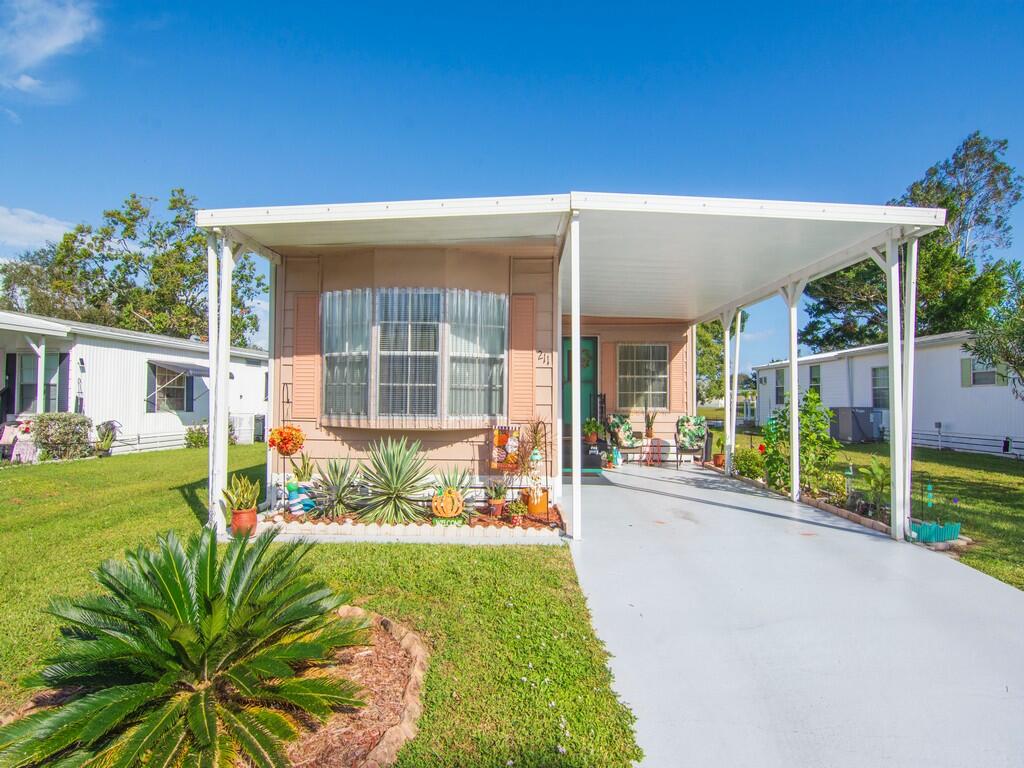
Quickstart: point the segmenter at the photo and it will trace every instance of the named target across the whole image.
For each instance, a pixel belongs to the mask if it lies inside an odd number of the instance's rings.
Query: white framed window
[[[322,299],[322,321],[324,414],[341,416],[364,415],[368,413],[369,380],[372,315],[372,295],[370,289],[324,292]]]
[[[821,391],[821,369],[820,365],[811,365],[809,368],[809,390],[814,390],[820,397]]]
[[[327,292],[322,297],[324,376],[324,415],[328,417],[411,418],[491,418],[505,414],[508,331],[508,295],[466,290],[423,288],[384,288]]]
[[[888,409],[890,405],[889,394],[889,379],[887,366],[881,366],[871,368],[872,398],[872,405],[876,408],[883,408]]]
[[[190,410],[187,395],[187,376],[185,372],[164,367],[154,363],[149,363],[151,378],[154,387],[151,398],[155,411],[162,412],[183,412]]]
[[[775,404],[779,406],[783,405],[785,402],[785,370],[780,368],[775,370],[775,382],[774,386],[775,392]]]
[[[981,362],[976,359],[972,359],[971,364],[971,382],[972,386],[987,385],[993,385],[997,383],[997,370],[995,366],[991,366]]]
[[[668,408],[668,344],[619,344],[617,348],[617,400],[619,409]]]
[[[33,353],[22,353],[18,360],[20,411],[24,413],[36,412],[37,379],[38,375],[38,356]],[[46,353],[44,364],[44,412],[53,412],[58,410],[59,392],[59,353]]]

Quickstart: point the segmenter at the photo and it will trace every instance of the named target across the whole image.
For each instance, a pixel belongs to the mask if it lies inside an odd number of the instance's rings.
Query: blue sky
[[[880,3],[696,4],[510,4],[296,3],[92,3],[81,0],[0,0],[0,256],[10,256],[59,233],[66,222],[90,221],[131,192],[164,196],[171,186],[185,186],[206,207],[552,192],[573,189],[882,203],[951,151],[973,129],[1011,140],[1009,161],[1024,168],[1024,3]],[[742,354],[744,366],[786,355],[784,312],[781,298],[753,307]],[[1024,253],[1024,212],[1017,211],[1014,258]]]

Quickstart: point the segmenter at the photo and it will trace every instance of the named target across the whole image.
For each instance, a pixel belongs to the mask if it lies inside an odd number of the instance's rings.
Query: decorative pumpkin
[[[434,515],[440,518],[454,518],[462,515],[464,508],[464,501],[460,492],[452,488],[448,488],[442,493],[436,494],[432,497],[431,504],[432,510]]]

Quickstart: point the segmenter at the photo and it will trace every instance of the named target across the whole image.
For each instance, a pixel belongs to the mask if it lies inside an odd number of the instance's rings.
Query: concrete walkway
[[[591,481],[583,488],[583,539],[571,547],[598,633],[610,650],[617,690],[638,716],[638,739],[646,755],[643,766],[873,767],[1024,766],[1024,593],[937,553],[891,540],[828,514],[697,469],[672,470],[631,466]]]

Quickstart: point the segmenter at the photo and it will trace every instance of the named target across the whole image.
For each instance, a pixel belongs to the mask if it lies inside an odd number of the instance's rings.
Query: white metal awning
[[[169,370],[182,374],[201,377],[209,377],[209,367],[207,366],[153,358],[149,358],[148,362]]]
[[[582,313],[609,316],[702,319],[717,317],[725,307],[751,304],[776,293],[780,287],[802,278],[813,279],[862,260],[894,234],[899,239],[917,237],[944,224],[945,212],[941,209],[744,199],[577,192],[549,195],[201,210],[196,217],[198,226],[220,230],[268,258],[276,258],[278,250],[319,246],[435,244],[514,242],[550,243],[557,254],[572,210],[580,211]],[[568,301],[568,285],[563,281],[563,301]]]

